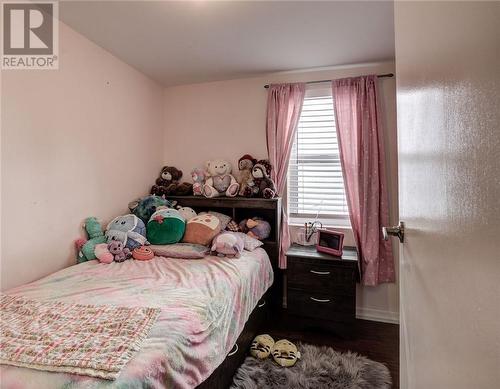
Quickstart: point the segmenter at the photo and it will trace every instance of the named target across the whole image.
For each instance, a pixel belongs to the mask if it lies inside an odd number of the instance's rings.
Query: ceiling
[[[245,77],[271,72],[388,60],[394,58],[393,2],[329,1],[221,1],[199,0],[195,1],[68,1],[60,2],[60,18],[67,24],[116,56],[165,86]]]

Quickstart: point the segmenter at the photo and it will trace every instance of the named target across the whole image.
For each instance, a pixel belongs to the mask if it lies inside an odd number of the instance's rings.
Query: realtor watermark
[[[58,69],[58,3],[54,1],[42,1],[38,2],[24,1],[2,1],[2,38],[1,65],[2,69]]]

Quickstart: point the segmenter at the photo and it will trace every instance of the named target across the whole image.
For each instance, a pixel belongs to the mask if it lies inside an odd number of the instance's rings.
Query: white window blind
[[[332,96],[330,84],[314,84],[308,85],[296,136],[292,149],[288,175],[288,201],[289,213],[291,221],[301,222],[305,219],[311,219],[316,217],[320,220],[329,219],[324,221],[348,226],[348,211],[339,154]]]

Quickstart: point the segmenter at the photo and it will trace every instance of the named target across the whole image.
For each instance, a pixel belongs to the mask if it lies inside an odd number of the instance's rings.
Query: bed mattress
[[[235,343],[248,318],[260,299],[273,282],[273,272],[268,256],[261,247],[251,252],[245,251],[240,259],[228,259],[209,256],[200,260],[190,260],[156,257],[150,261],[126,261],[122,263],[102,264],[92,261],[69,267],[35,282],[7,291],[6,294],[42,301],[58,301],[100,305],[159,307],[162,311],[140,350],[125,367],[114,382],[84,376],[61,373],[54,373],[4,365],[0,366],[0,385],[3,389],[52,388],[192,388],[203,382],[224,359]]]

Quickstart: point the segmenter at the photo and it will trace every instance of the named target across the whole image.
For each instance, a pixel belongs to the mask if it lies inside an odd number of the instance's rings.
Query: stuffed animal
[[[294,365],[298,359],[300,359],[301,355],[296,346],[285,338],[276,342],[273,347],[272,352],[273,358],[276,363],[281,366],[286,367],[290,367]]]
[[[83,226],[85,228],[88,238],[85,242],[81,239],[77,240],[77,248],[80,247],[78,254],[77,261],[79,263],[84,262],[90,260],[96,259],[95,252],[95,246],[98,244],[105,243],[106,239],[100,223],[95,217],[89,217],[85,219]]]
[[[182,171],[174,167],[170,166],[164,166],[161,171],[160,174],[155,183],[152,187],[150,193],[154,195],[160,196],[177,195],[186,195],[190,193],[192,189],[192,184],[186,183],[179,183],[179,182],[183,175]]]
[[[113,256],[115,262],[122,262],[126,260],[132,256],[132,254],[129,248],[125,247],[124,246],[121,241],[113,240],[108,245],[108,249],[109,251]]]
[[[268,334],[262,334],[264,335],[259,335],[255,337],[251,345],[250,350],[250,354],[254,357],[258,359],[264,359],[268,358],[275,343],[274,339]]]
[[[188,207],[178,207],[177,209],[180,215],[184,218],[186,222],[197,216],[197,214],[192,208]]]
[[[132,253],[132,257],[136,260],[144,261],[147,260],[151,260],[154,256],[154,255],[153,251],[149,248],[145,246],[140,246],[142,247],[135,248]]]
[[[252,168],[258,160],[247,154],[246,154],[240,158],[238,162],[238,167],[239,171],[238,182],[240,186],[239,193],[240,196],[244,196],[245,191],[249,182],[252,186],[253,184]]]
[[[118,216],[109,223],[106,229],[107,242],[110,243],[114,240],[119,241],[126,247],[131,250],[142,245],[149,244],[146,239],[146,228],[144,222],[136,216],[132,214],[128,214],[123,216]]]
[[[151,216],[158,208],[163,207],[173,207],[175,204],[175,202],[169,201],[159,196],[153,195],[149,195],[140,199],[130,202],[128,206],[130,211],[135,215],[141,219],[144,223],[148,222]]]
[[[213,241],[214,237],[218,235],[221,230],[221,222],[219,218],[211,214],[201,214],[191,219],[187,222],[185,232],[182,241],[186,243],[196,244],[208,246]]]
[[[108,248],[108,244],[104,243],[100,243],[102,244],[97,244],[95,247],[95,255],[99,261],[99,262],[107,264],[112,263],[114,259],[114,255],[110,252]]]
[[[193,180],[193,194],[196,196],[202,196],[203,194],[203,187],[205,183],[206,175],[206,171],[200,168],[196,168],[191,171],[191,176]]]
[[[241,237],[231,232],[227,231],[221,233],[215,237],[212,243],[211,251],[215,253],[219,256],[225,256],[231,258],[239,258],[244,248],[244,243]]]
[[[147,235],[148,241],[155,245],[173,244],[179,242],[182,238],[184,234],[186,226],[186,222],[183,216],[181,216],[178,210],[165,208],[157,210],[151,217],[147,225]]]
[[[271,227],[270,223],[266,221],[259,217],[254,217],[254,218],[242,220],[239,224],[240,231],[245,233],[253,238],[260,240],[263,240],[269,237],[271,231]]]
[[[233,175],[231,174],[232,168],[231,164],[227,161],[223,160],[211,160],[213,161],[208,161],[206,165],[208,174],[209,175],[203,187],[203,193],[206,197],[211,198],[224,195],[229,197],[233,197],[237,195],[239,189],[239,185]]]
[[[245,197],[255,197],[272,198],[276,196],[276,187],[274,181],[270,178],[272,167],[268,160],[260,160],[253,166],[252,170],[253,182],[250,182],[244,192]]]

